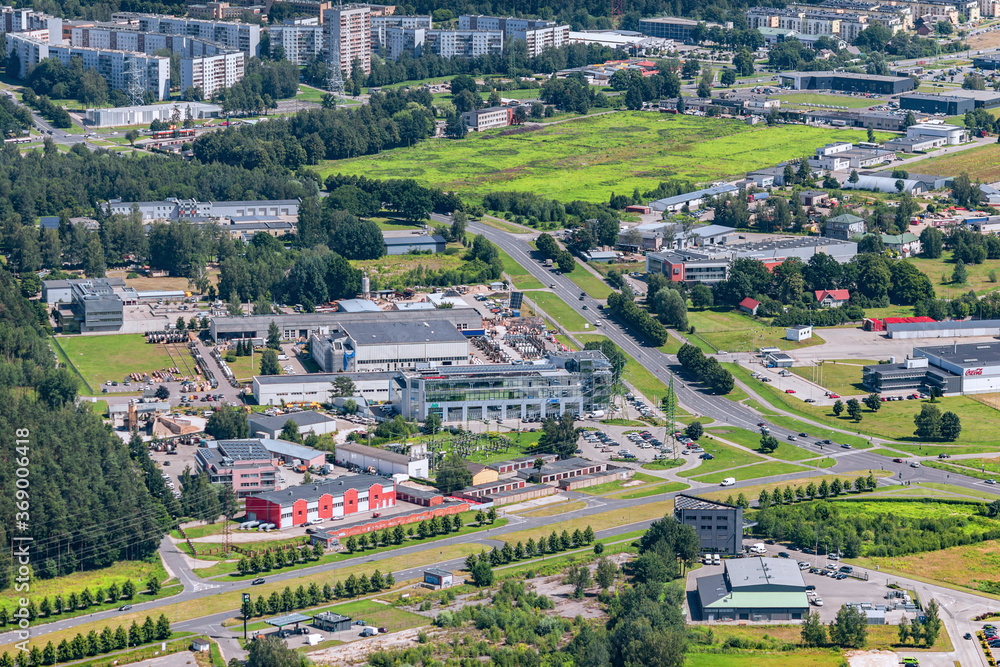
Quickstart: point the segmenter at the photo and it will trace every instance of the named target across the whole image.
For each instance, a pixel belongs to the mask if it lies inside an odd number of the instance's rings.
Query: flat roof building
[[[279,491],[260,493],[246,497],[247,519],[275,524],[278,529],[313,521],[348,516],[356,513],[395,506],[395,484],[392,479],[363,474],[345,476],[317,483],[309,483]]]
[[[311,356],[324,372],[391,371],[414,368],[421,364],[435,364],[445,366],[465,364],[469,362],[469,340],[453,323],[442,319],[425,319],[415,322],[373,322],[357,321],[339,324],[339,330],[324,336],[315,335],[310,338]]]
[[[281,433],[286,423],[290,421],[296,424],[299,434],[303,436],[309,434],[322,435],[334,432],[336,428],[336,420],[326,415],[313,411],[302,411],[272,416],[261,413],[252,413],[249,417],[250,434],[255,435],[261,435],[271,438],[277,438]]]
[[[732,185],[725,184],[723,185],[710,187],[683,194],[657,200],[650,203],[650,208],[655,211],[663,211],[671,213],[679,212],[685,208],[692,209],[700,207],[706,199],[738,192],[738,188]]]
[[[207,447],[199,448],[195,451],[195,460],[199,469],[209,476],[209,482],[229,485],[239,499],[263,491],[272,491],[279,488],[277,460],[258,440],[223,440],[209,443]]]
[[[788,559],[754,557],[724,560],[725,570],[723,574],[705,576],[697,579],[697,606],[702,621],[778,621],[801,620],[808,611],[809,606],[802,575],[795,561]]]
[[[403,255],[413,252],[443,253],[446,247],[446,240],[441,235],[408,235],[404,236],[384,236],[384,240],[388,255]]]
[[[899,103],[900,109],[909,110],[928,114],[961,115],[975,108],[975,103],[973,99],[960,97],[955,95],[933,94],[913,92],[899,97]]]
[[[654,18],[640,19],[638,28],[641,33],[648,36],[683,42],[689,42],[692,38],[692,33],[698,25],[700,21],[676,17],[658,17]],[[708,22],[703,24],[708,28],[717,27],[725,27],[720,24]]]
[[[334,382],[340,378],[348,378],[354,383],[355,389],[354,398],[363,398],[366,404],[382,403],[389,400],[389,385],[395,377],[395,372],[368,372],[364,373],[316,373],[301,375],[253,376],[253,394],[258,405],[275,405],[299,403],[329,403]]]
[[[782,86],[798,90],[814,90],[827,89],[848,92],[872,93],[882,95],[895,95],[913,90],[914,86],[913,80],[909,77],[902,77],[827,71],[815,72],[783,72],[778,75]]]
[[[922,391],[938,390],[945,395],[988,393],[1000,391],[1000,343],[968,343],[939,346],[914,347],[910,357],[902,363],[864,366],[862,381],[866,388],[876,392],[917,390]],[[976,335],[1000,335],[1000,321],[970,321],[969,324],[979,325],[979,329],[963,329],[977,331]],[[943,322],[939,323],[923,323],[928,326],[932,324],[956,325],[964,322]],[[909,328],[918,327],[921,323],[914,323]],[[888,324],[890,328],[904,325]]]
[[[384,475],[405,474],[412,478],[427,479],[429,475],[428,459],[394,452],[353,442],[346,442],[337,446],[335,452],[335,459],[337,464],[346,467],[363,470],[368,470],[372,469],[379,474]]]
[[[674,497],[674,516],[679,523],[690,526],[697,532],[703,552],[736,555],[742,553],[742,537],[743,515],[741,507],[705,499],[692,495],[681,493]]]

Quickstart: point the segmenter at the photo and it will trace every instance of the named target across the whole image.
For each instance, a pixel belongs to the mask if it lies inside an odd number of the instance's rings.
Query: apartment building
[[[469,111],[462,114],[462,120],[470,131],[483,131],[489,129],[510,126],[513,116],[513,109],[510,107],[492,107]]]
[[[184,35],[139,32],[131,30],[123,30],[116,25],[73,27],[70,31],[70,45],[137,52],[152,55],[161,50],[166,50],[184,57],[192,57],[237,52],[237,49],[206,39]]]
[[[869,14],[844,13],[817,9],[808,10],[794,9],[777,9],[762,7],[756,7],[746,11],[750,29],[772,28],[786,30],[792,30],[805,36],[836,36],[849,42],[853,41],[873,20]],[[879,20],[894,32],[901,30],[903,26],[902,18],[883,18]]]
[[[451,58],[455,57],[468,58],[491,54],[500,54],[503,50],[503,33],[499,31],[459,30],[429,30],[425,32],[423,51],[434,53],[443,58]]]
[[[394,60],[399,58],[404,52],[408,52],[417,57],[421,55],[428,30],[424,28],[389,27],[385,29],[382,41],[381,53],[384,57]]]
[[[304,23],[302,19],[291,19],[280,25],[270,27],[270,41],[271,55],[273,56],[277,47],[281,47],[287,60],[301,66],[306,65],[317,57],[322,55],[323,47],[323,26],[319,24],[317,19],[304,19],[315,23]]]
[[[56,44],[50,44],[34,37],[15,33],[6,35],[6,51],[8,58],[13,51],[17,53],[20,63],[18,77],[23,79],[27,74],[28,70],[47,58],[58,58],[63,64],[68,66],[72,57],[79,57],[85,69],[94,69],[105,78],[112,89],[128,90],[128,71],[136,62],[145,89],[153,94],[158,101],[169,98],[170,78],[170,58],[117,50]]]
[[[241,52],[233,52],[215,55],[181,59],[181,90],[185,91],[191,88],[199,88],[205,98],[210,98],[219,90],[233,85],[241,80],[245,74],[245,54]]]
[[[216,42],[233,49],[237,49],[251,56],[260,56],[260,25],[237,22],[187,18],[153,14],[142,14],[126,12],[112,14],[112,19],[116,22],[125,22],[136,27],[141,32],[181,35],[186,35]]]
[[[499,31],[503,33],[504,38],[528,43],[528,57],[533,57],[541,53],[545,48],[561,46],[569,42],[569,35],[570,27],[566,25],[558,25],[552,21],[473,15],[464,15],[459,17],[459,30],[492,31]]]
[[[39,38],[45,41],[56,43],[62,39],[62,19],[51,16],[31,9],[2,6],[0,10],[0,28],[5,33],[22,33],[40,31],[46,31],[47,35]]]
[[[371,72],[371,8],[366,5],[340,5],[324,11],[324,56],[329,60],[332,54],[339,51],[340,67],[347,77],[351,74],[355,59],[360,61],[365,75]]]
[[[429,30],[433,28],[431,16],[413,15],[415,16],[401,15],[373,16],[371,18],[371,50],[384,56],[387,51],[387,30],[391,28],[418,30]],[[394,56],[388,56],[394,59],[399,55]]]

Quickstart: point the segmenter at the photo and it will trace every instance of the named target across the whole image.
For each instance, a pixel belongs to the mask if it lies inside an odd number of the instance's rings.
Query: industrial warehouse
[[[978,394],[1000,391],[1000,343],[970,343],[914,348],[910,357],[902,363],[873,365],[864,367],[862,384],[871,391],[880,392],[903,390],[916,390],[937,391],[944,395]]]

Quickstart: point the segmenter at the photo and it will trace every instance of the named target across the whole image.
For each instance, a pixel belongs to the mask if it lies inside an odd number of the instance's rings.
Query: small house
[[[747,296],[739,304],[739,309],[743,312],[755,316],[761,304],[760,302]]]
[[[195,652],[209,652],[211,644],[206,638],[199,637],[192,640],[191,646],[191,650]]]
[[[799,194],[799,198],[802,205],[808,207],[821,206],[829,200],[829,194],[822,191],[804,191]]]
[[[796,326],[786,328],[785,339],[791,341],[800,342],[808,339],[812,337],[813,329],[812,325],[798,325]]]
[[[850,297],[849,291],[845,289],[839,289],[835,290],[816,290],[814,294],[818,303],[822,307],[837,308],[848,304]]]
[[[792,357],[786,353],[782,352],[772,352],[767,354],[765,358],[766,366],[770,368],[788,368],[792,366],[794,361]]]
[[[882,234],[881,238],[885,247],[890,250],[894,251],[905,257],[911,257],[921,252],[921,243],[918,236],[910,232],[905,232],[902,234],[896,235]]]

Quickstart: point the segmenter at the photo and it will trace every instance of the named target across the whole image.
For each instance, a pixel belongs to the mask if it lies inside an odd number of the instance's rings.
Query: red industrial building
[[[878,332],[886,331],[887,325],[891,324],[912,323],[932,323],[937,321],[927,316],[922,316],[918,317],[888,317],[883,319],[871,318],[864,319],[864,330]]]
[[[321,519],[329,519],[336,516],[349,516],[358,512],[393,507],[396,501],[396,486],[391,479],[364,474],[346,476],[319,483],[305,484],[283,490],[258,494],[246,498],[247,519],[276,524],[276,528],[284,528]]]

